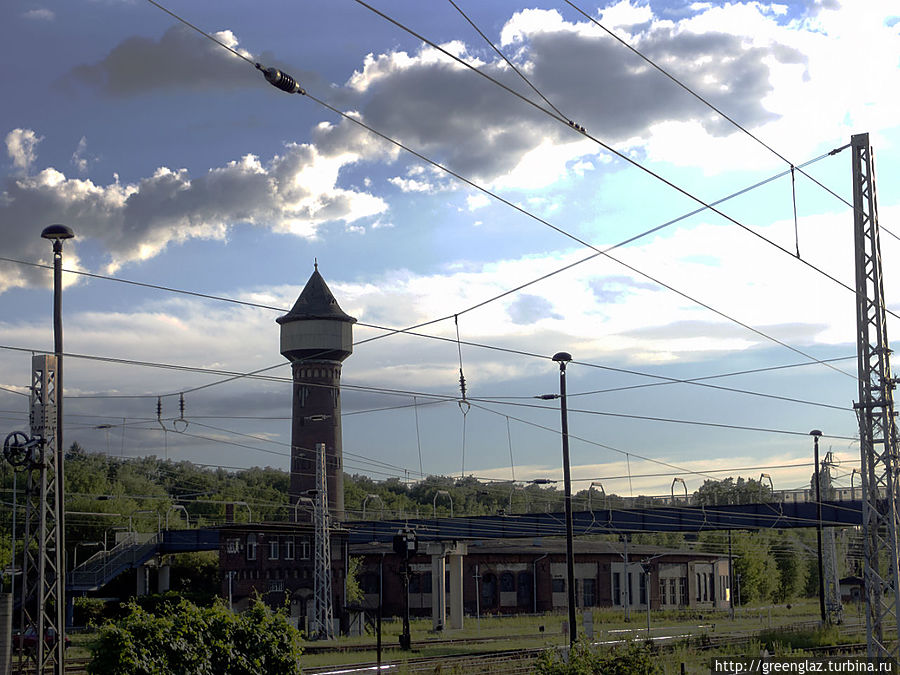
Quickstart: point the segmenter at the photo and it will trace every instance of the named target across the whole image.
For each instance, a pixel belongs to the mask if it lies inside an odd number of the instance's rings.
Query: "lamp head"
[[[808,434],[817,438],[823,436],[822,431],[818,430],[819,429],[815,429],[811,431]]]
[[[41,237],[52,241],[59,241],[72,238],[74,237],[74,232],[70,227],[60,224],[53,224],[44,228],[41,234]]]
[[[558,352],[551,358],[555,362],[567,363],[572,360],[572,356],[567,352]]]

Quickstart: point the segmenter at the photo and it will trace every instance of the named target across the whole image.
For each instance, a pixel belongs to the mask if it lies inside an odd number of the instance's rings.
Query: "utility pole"
[[[851,136],[856,285],[856,304],[859,400],[855,405],[859,421],[862,488],[862,505],[864,552],[864,591],[866,598],[867,656],[872,657],[888,657],[897,660],[900,655],[896,636],[900,617],[900,566],[898,562],[898,530],[900,526],[897,489],[897,435],[893,397],[895,383],[890,366],[890,348],[887,334],[875,182],[874,157],[867,133]],[[895,637],[890,641],[885,637],[891,634]]]
[[[820,483],[819,439],[822,434],[821,430],[815,429],[808,433],[814,437],[814,481],[816,505],[817,527],[816,525],[817,541],[817,558],[819,581],[819,594],[820,616],[823,627],[827,620],[825,604],[825,585],[822,540],[822,509]]]
[[[399,639],[400,649],[405,650],[411,649],[410,614],[409,609],[409,581],[410,557],[418,552],[418,544],[416,534],[408,529],[404,529],[393,537],[393,550],[401,557],[402,565],[402,577],[404,601],[403,629]],[[443,579],[438,580],[432,579],[434,592],[434,584],[443,583]]]
[[[326,469],[326,447],[324,443],[317,443],[316,448],[317,463],[316,474],[317,491],[314,510],[315,546],[314,599],[316,627],[318,639],[334,639],[333,614],[331,555],[330,540],[330,514],[328,508],[328,499]]]
[[[840,595],[839,577],[837,561],[835,527],[825,527],[823,531],[823,541],[824,555],[823,560],[826,615],[828,623],[839,624],[843,622],[843,607]],[[827,499],[831,494],[831,467],[835,465],[833,454],[829,450],[821,464],[821,471],[827,479],[827,484],[823,486],[824,495]]]
[[[3,453],[14,469],[26,472],[25,506],[26,510],[23,540],[23,570],[21,592],[21,631],[33,630],[38,638],[30,657],[34,662],[34,670],[40,674],[62,675],[64,668],[64,628],[65,592],[64,559],[60,538],[61,495],[59,490],[56,447],[58,382],[57,377],[57,357],[48,355],[32,356],[32,381],[30,401],[30,437],[22,432],[13,432],[5,438]],[[19,657],[19,671],[23,669],[23,649]],[[46,641],[43,636],[53,636]]]

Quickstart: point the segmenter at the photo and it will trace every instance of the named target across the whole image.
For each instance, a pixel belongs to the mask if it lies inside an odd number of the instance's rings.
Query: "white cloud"
[[[72,162],[78,172],[83,174],[86,173],[89,167],[89,160],[85,155],[87,148],[87,142],[86,137],[82,136],[72,157]]]
[[[154,174],[130,184],[116,182],[101,186],[90,180],[71,178],[51,167],[32,175],[7,180],[0,205],[0,227],[6,234],[5,251],[34,260],[32,236],[16,225],[23,222],[65,222],[77,229],[79,236],[101,242],[110,257],[108,271],[114,271],[126,262],[146,259],[158,255],[167,245],[193,239],[222,239],[234,225],[249,224],[308,238],[316,237],[319,227],[330,220],[359,225],[358,221],[383,213],[388,207],[382,199],[371,194],[338,187],[338,176],[342,168],[378,150],[378,145],[355,137],[339,126],[319,130],[318,137],[324,139],[344,133],[340,154],[326,155],[310,144],[287,144],[283,152],[264,163],[251,154],[193,178],[185,169],[159,168]],[[33,149],[39,139],[33,131],[18,129],[7,135],[7,145],[17,165],[27,169],[35,159]],[[27,277],[4,276],[0,289],[22,283]]]
[[[473,211],[488,206],[491,202],[490,198],[486,195],[482,193],[467,196],[466,201],[468,210]]]
[[[25,173],[30,170],[37,157],[36,150],[37,145],[43,140],[43,137],[37,135],[33,130],[20,128],[16,128],[8,133],[5,140],[8,154],[15,167]]]
[[[34,9],[24,12],[22,16],[27,19],[47,21],[51,21],[55,19],[55,14],[52,10],[44,8],[37,8],[39,9]]]

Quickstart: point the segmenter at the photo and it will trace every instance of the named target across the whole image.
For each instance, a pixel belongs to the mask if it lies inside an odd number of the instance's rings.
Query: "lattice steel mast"
[[[851,137],[856,274],[858,370],[859,400],[856,406],[859,420],[862,481],[863,485],[864,590],[866,598],[867,655],[898,658],[897,622],[900,617],[900,592],[898,560],[897,439],[893,398],[895,383],[890,371],[890,351],[887,336],[873,154],[867,133]]]
[[[316,494],[314,515],[315,539],[314,607],[317,636],[321,639],[334,639],[330,534],[330,525],[331,515],[328,508],[326,461],[326,445],[320,442],[316,447],[317,462],[316,467]]]
[[[10,433],[4,444],[4,455],[14,468],[26,472],[25,507],[26,511],[23,544],[22,608],[21,625],[22,633],[33,631],[36,638],[34,649],[20,651],[20,667],[23,652],[33,659],[36,672],[62,675],[64,668],[64,613],[65,605],[63,569],[64,562],[60,530],[62,504],[57,472],[58,462],[56,447],[57,421],[57,360],[54,355],[32,356],[32,381],[30,401],[30,438],[21,432]]]

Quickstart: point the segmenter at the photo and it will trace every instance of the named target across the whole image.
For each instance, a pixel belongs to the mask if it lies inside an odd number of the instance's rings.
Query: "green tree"
[[[107,623],[100,631],[87,672],[93,675],[166,675],[173,673],[184,675],[298,675],[301,671],[299,659],[301,652],[299,631],[292,626],[283,612],[272,612],[259,599],[244,614],[233,614],[220,602],[209,608],[201,608],[183,600],[173,607],[164,605],[160,616],[150,613],[133,604],[127,605],[128,614],[119,621]]]
[[[730,477],[719,481],[708,479],[702,485],[694,494],[694,504],[705,506],[760,503],[772,501],[772,492],[770,486],[754,479],[735,478]]]

